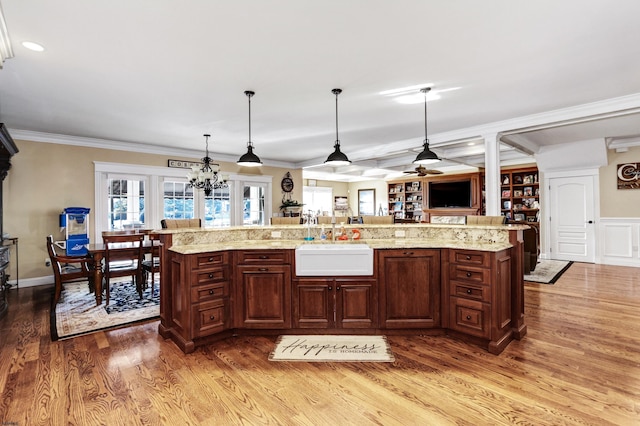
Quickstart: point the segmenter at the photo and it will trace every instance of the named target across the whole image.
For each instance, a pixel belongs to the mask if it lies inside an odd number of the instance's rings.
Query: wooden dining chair
[[[127,234],[103,235],[103,242],[105,247],[104,262],[105,298],[107,306],[109,304],[110,296],[110,280],[113,278],[130,276],[135,284],[137,293],[142,299],[143,286],[142,271],[141,266],[144,259],[144,244],[145,234],[140,233],[136,234]]]
[[[92,263],[92,259],[88,257],[78,256],[68,256],[58,254],[51,234],[46,238],[47,242],[47,249],[50,259],[54,275],[54,283],[55,287],[53,303],[54,307],[58,303],[63,289],[63,283],[83,281],[88,281],[89,291],[93,293],[94,289]]]
[[[153,295],[155,280],[155,273],[160,273],[160,255],[159,234],[151,233],[146,234],[151,245],[151,254],[150,258],[145,258],[142,262],[141,266],[142,270],[143,290],[145,289],[148,282],[149,274],[151,274],[151,295]]]

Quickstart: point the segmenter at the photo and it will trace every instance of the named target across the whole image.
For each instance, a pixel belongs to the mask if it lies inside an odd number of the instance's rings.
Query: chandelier
[[[203,164],[202,168],[195,166],[192,167],[192,171],[187,174],[187,178],[191,187],[203,189],[205,196],[211,196],[214,189],[228,188],[227,176],[222,176],[218,174],[220,165],[212,163],[212,158],[209,157],[208,142],[210,135],[208,134],[203,135],[206,139],[206,148],[205,157],[202,158]]]

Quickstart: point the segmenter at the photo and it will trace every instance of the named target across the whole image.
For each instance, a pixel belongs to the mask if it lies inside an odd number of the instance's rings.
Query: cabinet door
[[[336,305],[335,316],[337,328],[373,328],[377,327],[377,299],[375,296],[375,280],[366,280],[337,279],[335,283]]]
[[[440,326],[440,250],[429,250],[393,249],[393,250],[379,250],[380,313],[381,326],[387,328],[428,328]]]
[[[238,279],[238,299],[241,305],[240,315],[242,315],[241,326],[247,328],[265,328],[282,329],[291,327],[291,274],[289,265],[276,265],[254,266],[241,265],[236,268]]]
[[[334,321],[334,297],[333,288],[334,284],[332,279],[301,279],[296,282],[294,293],[294,328],[329,328],[333,327]]]

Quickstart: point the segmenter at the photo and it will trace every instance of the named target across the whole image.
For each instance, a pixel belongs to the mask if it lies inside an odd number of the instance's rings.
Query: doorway
[[[548,211],[550,259],[586,262],[591,263],[595,262],[595,246],[596,204],[598,184],[597,175],[585,175],[581,176],[567,176],[547,177],[549,184]]]

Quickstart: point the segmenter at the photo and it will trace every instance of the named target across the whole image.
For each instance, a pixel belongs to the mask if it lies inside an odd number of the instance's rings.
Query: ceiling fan
[[[413,170],[403,172],[406,174],[416,174],[420,177],[426,176],[429,175],[436,175],[441,174],[444,172],[438,170],[432,169],[428,169],[421,165],[419,165]]]

